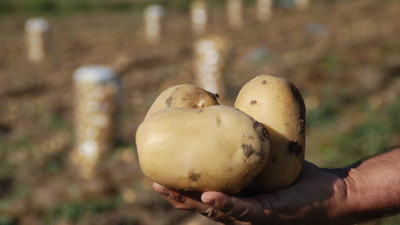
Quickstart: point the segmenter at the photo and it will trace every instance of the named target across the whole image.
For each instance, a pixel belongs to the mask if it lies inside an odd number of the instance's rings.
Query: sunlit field
[[[193,35],[189,10],[190,1],[159,1],[165,8],[165,18],[159,42],[151,44],[146,40],[142,10],[153,1],[94,0],[80,1],[1,1],[0,6],[0,225],[25,224],[55,224],[59,225],[84,224],[186,225],[196,220],[200,224],[208,224],[192,213],[175,209],[151,189],[151,181],[142,174],[137,159],[135,134],[147,111],[159,93],[172,85],[195,82],[193,43],[203,37]],[[224,104],[232,105],[240,88],[249,80],[260,74],[269,74],[289,79],[298,87],[306,103],[306,159],[322,167],[342,167],[385,151],[400,143],[400,1],[392,0],[314,0],[307,8],[300,10],[291,6],[290,1],[276,1],[269,21],[261,22],[255,17],[255,1],[244,1],[243,24],[242,29],[233,29],[228,25],[224,1],[209,1],[209,18],[205,35],[223,36],[229,47],[223,72],[226,92]],[[94,64],[112,67],[120,79],[121,91],[115,125],[114,146],[104,152],[95,169],[95,175],[89,179],[82,178],[70,157],[76,142],[75,109],[77,98],[73,75],[79,67]],[[48,48],[45,59],[37,64],[27,58],[25,23],[30,17],[45,17],[49,23]],[[371,225],[400,225],[400,217],[396,216],[367,223]]]

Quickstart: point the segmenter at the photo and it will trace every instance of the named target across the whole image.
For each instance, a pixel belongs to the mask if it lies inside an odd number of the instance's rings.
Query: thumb
[[[263,202],[256,197],[241,197],[231,196],[221,192],[208,191],[210,192],[204,192],[201,197],[202,202],[211,206],[215,209],[220,211],[226,214],[236,220],[243,222],[250,222],[256,224],[262,224],[266,222],[266,212],[270,211],[269,209],[271,208],[269,202],[264,198]]]

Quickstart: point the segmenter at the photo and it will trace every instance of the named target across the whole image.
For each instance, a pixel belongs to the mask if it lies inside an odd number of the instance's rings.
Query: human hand
[[[284,189],[269,193],[255,194],[245,197],[228,195],[222,192],[210,191],[201,193],[176,191],[164,187],[157,183],[153,183],[154,190],[158,192],[173,206],[179,209],[195,211],[213,220],[224,224],[241,225],[276,224],[347,224],[348,222],[341,216],[345,214],[347,209],[346,202],[346,183],[343,177],[346,175],[346,171],[325,169],[320,168],[308,162],[304,162],[302,171],[296,182],[292,185]]]

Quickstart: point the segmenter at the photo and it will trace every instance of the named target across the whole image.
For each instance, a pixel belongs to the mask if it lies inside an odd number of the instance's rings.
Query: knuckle
[[[186,200],[185,196],[181,194],[175,194],[173,195],[168,196],[171,198],[171,199],[180,203],[184,203]]]
[[[185,204],[186,199],[183,195],[179,194],[172,194],[167,197],[165,197],[168,202],[175,208],[183,210],[188,210],[191,208]]]
[[[217,215],[217,211],[215,209],[211,208],[207,208],[204,212],[200,212],[200,214],[209,218],[215,218]]]

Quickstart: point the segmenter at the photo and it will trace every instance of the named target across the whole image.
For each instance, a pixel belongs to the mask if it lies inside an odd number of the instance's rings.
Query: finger
[[[207,206],[205,204],[201,202],[200,197],[201,193],[191,192],[176,191],[165,187],[155,182],[153,182],[153,189],[157,192],[161,194],[166,200],[176,208],[186,210],[190,210],[197,211]]]
[[[206,210],[198,213],[202,214],[201,215],[205,216],[214,221],[219,222],[225,225],[241,225],[242,223],[232,218],[228,215],[224,213],[213,208],[214,207],[207,206]]]
[[[220,192],[204,192],[201,197],[202,202],[211,206],[217,210],[222,212],[237,220],[245,222],[249,222],[262,221],[265,214],[264,209],[264,205],[259,201],[254,198],[243,198],[231,196]]]
[[[161,194],[172,206],[178,209],[194,211],[215,221],[228,225],[232,225],[241,224],[231,218],[231,217],[224,213],[215,209],[209,205],[202,202],[201,199],[201,193],[187,192],[181,192],[169,189],[159,184],[154,182],[153,185],[153,189],[157,192]]]
[[[163,195],[168,196],[169,196],[170,192],[169,194],[169,189],[168,189],[165,187],[155,182],[153,182],[152,186],[155,191]]]
[[[198,193],[198,196],[196,197],[191,196],[192,193],[181,192],[177,192],[170,189],[170,196],[163,196],[172,206],[178,209],[184,210],[188,210],[196,212],[202,215],[207,217],[212,220],[222,223],[226,225],[235,225],[239,224],[234,221],[230,216],[222,212],[215,209],[209,205],[202,202],[201,203],[200,196],[201,193]]]
[[[203,211],[206,206],[204,203],[202,203],[200,199],[201,193],[187,192],[182,192],[171,190],[170,191],[170,195],[168,196],[171,201],[169,202],[175,202],[176,204],[175,203],[176,208],[187,210],[198,211]]]

